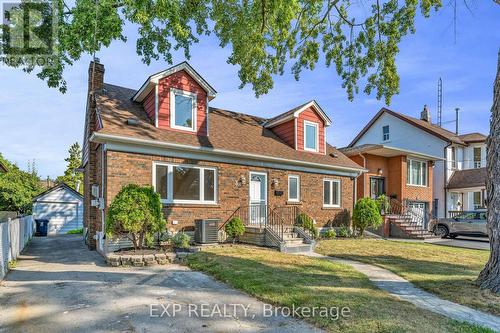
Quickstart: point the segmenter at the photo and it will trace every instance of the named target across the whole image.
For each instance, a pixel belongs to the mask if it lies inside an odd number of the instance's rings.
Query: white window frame
[[[428,165],[426,161],[424,161],[412,158],[407,158],[407,177],[406,184],[409,186],[423,187],[427,187],[429,182],[429,178]],[[410,168],[412,164],[412,162],[417,162],[422,164],[425,166],[421,169],[421,173],[420,175],[421,179],[423,179],[423,175],[422,171],[425,172],[426,177],[425,178],[425,184],[417,184],[413,183],[413,173],[412,173]]]
[[[382,126],[382,130],[383,140],[381,141],[385,142],[388,142],[390,139],[390,127],[389,125],[386,125]],[[388,127],[386,128],[388,128],[388,132],[386,133],[384,133],[384,128]],[[386,137],[387,134],[387,139]]]
[[[304,132],[303,135],[304,139],[303,140],[304,150],[307,151],[318,152],[319,150],[319,124],[317,123],[305,120],[304,119],[303,132]],[[315,127],[316,131],[316,145],[315,149],[309,148],[307,147],[306,142],[307,138],[306,131],[307,126],[311,126]]]
[[[337,179],[332,179],[324,178],[323,181],[323,186],[322,197],[323,207],[330,208],[340,208],[341,204],[341,181]],[[326,204],[325,205],[324,190],[325,182],[329,182],[330,184],[330,203]],[[338,184],[337,189],[337,193],[338,203],[336,204],[333,203],[333,183],[337,183]]]
[[[483,148],[475,146],[477,147],[472,147],[472,152],[473,168],[481,168],[482,166],[482,149]],[[477,162],[475,159],[475,152],[477,148],[479,151],[479,159]]]
[[[153,187],[156,193],[156,166],[167,166],[167,199],[160,199],[162,203],[167,204],[217,204],[218,200],[218,169],[215,167],[200,166],[196,165],[184,164],[176,164],[160,162],[153,162],[152,173],[153,177],[152,178]],[[200,170],[200,186],[199,190],[200,200],[175,200],[173,197],[173,173],[175,167],[180,167],[196,169]],[[204,200],[204,170],[214,170],[214,200]]]
[[[197,95],[194,93],[172,88],[170,90],[170,124],[171,128],[176,129],[195,132],[197,127],[197,121],[196,117],[197,113]],[[192,102],[192,126],[190,127],[180,126],[176,125],[175,120],[175,96],[177,95],[186,97],[191,98]]]
[[[288,201],[291,202],[300,202],[300,177],[297,175],[289,175],[288,178]],[[290,179],[292,179],[292,178],[297,180],[297,198],[291,198],[290,193]]]

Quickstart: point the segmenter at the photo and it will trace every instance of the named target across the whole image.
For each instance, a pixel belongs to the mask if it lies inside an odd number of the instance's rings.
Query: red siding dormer
[[[183,62],[166,70],[151,76],[146,81],[141,88],[131,99],[142,104],[147,115],[158,128],[189,133],[201,136],[205,136],[209,134],[208,123],[208,101],[215,97],[216,92],[187,62]]]
[[[162,79],[158,82],[158,126],[159,128],[183,131],[190,131],[182,128],[182,125],[175,126],[173,113],[175,106],[175,96],[179,95],[191,100],[194,105],[193,129],[191,131],[199,135],[207,135],[208,131],[207,124],[207,92],[190,76],[183,70]],[[178,120],[176,124],[182,124]]]
[[[315,101],[311,101],[271,119],[266,122],[266,127],[270,129],[286,143],[297,150],[323,154],[326,153],[326,129],[332,122]]]

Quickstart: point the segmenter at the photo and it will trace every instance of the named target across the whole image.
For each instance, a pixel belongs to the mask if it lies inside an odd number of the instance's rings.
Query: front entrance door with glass
[[[249,224],[257,226],[265,226],[266,222],[267,214],[267,174],[258,172],[250,172],[249,195],[250,196],[249,201]]]
[[[373,200],[374,199],[378,198],[380,195],[385,194],[385,178],[381,177],[370,177],[370,196]]]

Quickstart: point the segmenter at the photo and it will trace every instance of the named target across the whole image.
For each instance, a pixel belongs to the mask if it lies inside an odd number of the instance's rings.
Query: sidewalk
[[[432,294],[418,288],[405,279],[385,269],[372,265],[366,264],[352,260],[342,259],[326,256],[313,252],[299,253],[296,254],[327,259],[336,262],[346,264],[354,268],[365,275],[379,288],[402,300],[407,301],[419,307],[448,317],[455,320],[479,325],[500,332],[500,318],[496,316],[472,309],[468,307],[444,300]]]

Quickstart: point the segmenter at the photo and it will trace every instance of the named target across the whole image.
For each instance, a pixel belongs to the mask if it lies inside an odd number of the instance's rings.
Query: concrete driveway
[[[205,275],[177,265],[136,268],[113,268],[106,266],[102,257],[94,251],[87,250],[79,236],[64,235],[44,238],[34,238],[26,252],[19,260],[15,269],[8,274],[5,280],[0,282],[0,332],[190,332],[317,332],[321,331],[301,321],[288,317],[265,316],[264,304]]]
[[[471,249],[486,250],[490,250],[490,245],[489,241],[487,237],[472,237],[458,236],[457,238],[453,239],[446,238],[444,239],[439,238],[426,240],[425,242],[440,245],[465,248]]]

